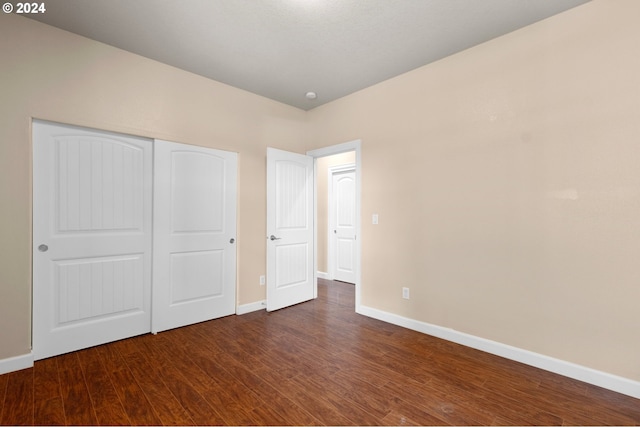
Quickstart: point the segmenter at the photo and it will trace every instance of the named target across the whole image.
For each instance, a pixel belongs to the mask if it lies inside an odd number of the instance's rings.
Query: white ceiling
[[[307,110],[525,26],[586,2],[588,0],[100,0],[46,0],[46,13],[29,17],[69,31],[302,109]],[[304,98],[307,91],[317,91],[318,98],[312,101]]]

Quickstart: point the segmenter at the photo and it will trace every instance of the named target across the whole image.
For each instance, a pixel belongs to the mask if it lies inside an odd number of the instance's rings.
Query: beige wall
[[[310,149],[360,138],[362,142],[362,217],[363,223],[362,304],[401,316],[442,326],[640,381],[640,323],[637,316],[640,297],[640,127],[640,1],[595,1],[310,111]],[[411,288],[411,300],[401,299],[401,287]],[[371,226],[371,213],[379,213],[379,225]]]
[[[267,145],[298,152],[361,138],[362,142],[362,215],[363,227],[362,304],[640,381],[640,335],[636,305],[640,298],[640,215],[640,57],[638,53],[640,2],[631,0],[593,2],[385,82],[306,113],[14,15],[0,14],[0,359],[30,352],[31,236],[31,117],[239,151],[239,213],[238,234],[239,304],[245,304],[265,298],[257,279],[265,271],[265,149]],[[402,286],[411,287],[411,300],[401,300]],[[372,227],[370,219],[373,212],[380,214],[380,224]]]
[[[317,252],[318,271],[328,273],[328,263],[327,263],[328,249],[328,178],[329,168],[347,164],[355,164],[355,153],[353,151],[320,158],[317,159],[316,170],[317,206],[316,205],[317,217]]]
[[[14,15],[0,14],[0,359],[29,353],[31,344],[31,149],[30,122],[32,117],[239,152],[238,280],[240,305],[265,299],[265,289],[259,285],[259,276],[265,274],[266,194],[264,178],[266,173],[266,147],[271,146],[292,151],[300,151],[304,144],[305,112],[63,31]]]

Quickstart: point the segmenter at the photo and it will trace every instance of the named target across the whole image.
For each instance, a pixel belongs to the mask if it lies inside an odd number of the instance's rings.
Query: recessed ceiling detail
[[[582,4],[588,0],[275,0],[251,1],[225,0],[118,0],[98,1],[76,0],[47,0],[47,12],[29,17],[60,28],[287,104],[307,110],[520,28]],[[323,95],[321,101],[311,102],[300,94],[306,94],[310,86]]]

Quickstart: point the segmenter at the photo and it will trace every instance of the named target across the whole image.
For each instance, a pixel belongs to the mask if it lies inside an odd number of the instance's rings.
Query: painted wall
[[[317,237],[317,253],[318,271],[328,273],[328,264],[327,260],[328,252],[328,205],[328,181],[329,177],[328,172],[329,168],[347,164],[355,164],[355,152],[348,152],[317,159],[316,167],[317,211],[317,228],[318,232]]]
[[[259,276],[265,273],[266,199],[265,178],[267,145],[296,152],[302,149],[305,136],[305,112],[54,28],[16,15],[0,14],[0,344],[0,359],[30,353],[31,342],[31,117],[239,152],[239,180],[238,257],[239,305],[265,299],[265,289],[259,285]]]
[[[640,381],[640,322],[637,315],[640,298],[640,49],[640,2],[633,0],[595,1],[312,110],[309,114],[311,142],[308,150],[360,138],[362,142],[362,218],[363,224],[362,305],[459,331]],[[401,299],[401,287],[410,287],[411,300]],[[379,225],[371,225],[371,213],[379,213]]]

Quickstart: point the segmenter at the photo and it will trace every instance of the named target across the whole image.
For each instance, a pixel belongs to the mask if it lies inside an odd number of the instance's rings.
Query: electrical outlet
[[[405,287],[403,287],[402,290],[402,298],[405,299],[410,299],[410,292],[409,288]]]
[[[259,278],[259,282],[261,286],[265,285],[266,280],[264,275],[261,275]]]

